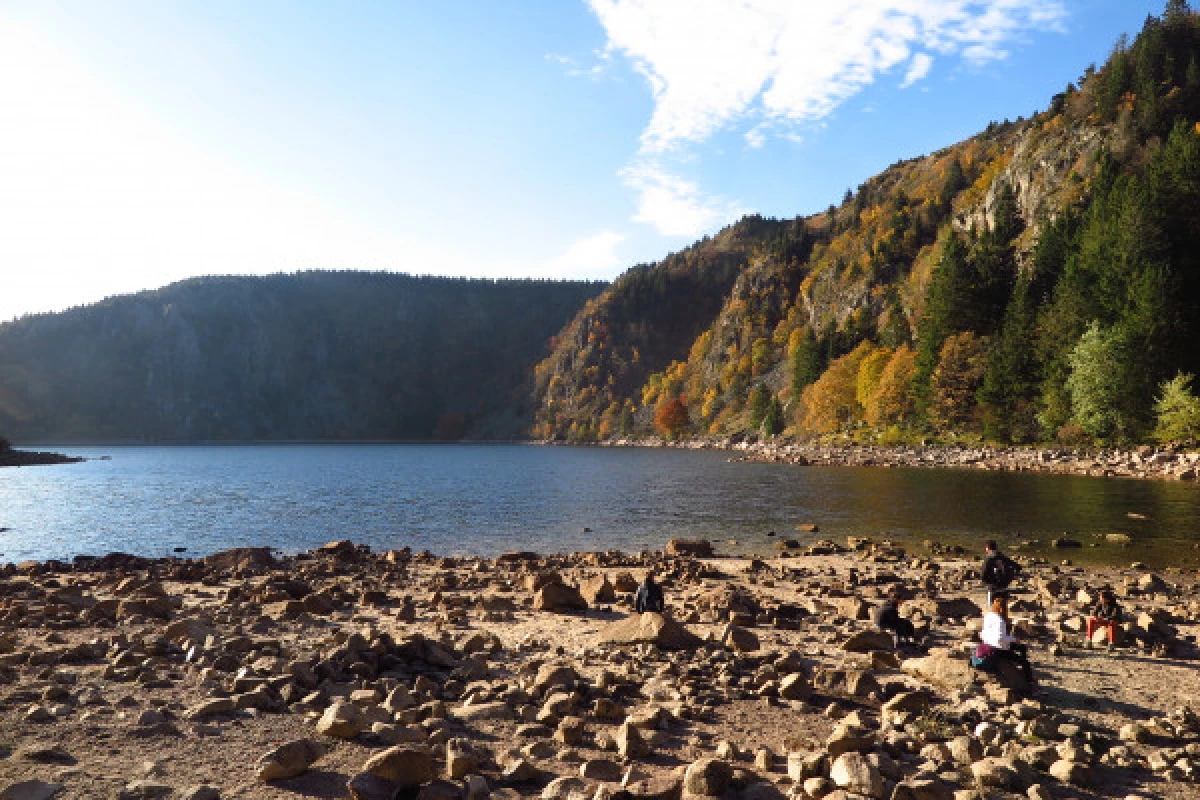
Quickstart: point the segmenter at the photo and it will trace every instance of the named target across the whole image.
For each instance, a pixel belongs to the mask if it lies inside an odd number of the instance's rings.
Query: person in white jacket
[[[1021,668],[1026,680],[1032,685],[1034,681],[1027,648],[1012,635],[1008,614],[1008,596],[1003,594],[998,594],[993,597],[991,609],[984,616],[981,637],[982,643],[975,654],[983,660],[998,659],[1010,660]]]

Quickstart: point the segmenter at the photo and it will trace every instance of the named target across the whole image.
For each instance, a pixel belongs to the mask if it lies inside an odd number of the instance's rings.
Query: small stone
[[[168,796],[173,792],[173,787],[147,780],[139,780],[127,784],[118,794],[118,800],[151,800]]]
[[[212,716],[231,713],[236,710],[236,706],[232,698],[215,698],[200,703],[186,710],[183,715],[187,720],[201,719]]]

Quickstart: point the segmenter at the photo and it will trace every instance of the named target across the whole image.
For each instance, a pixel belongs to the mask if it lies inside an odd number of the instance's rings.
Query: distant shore
[[[29,451],[12,449],[10,450],[0,451],[0,467],[15,467],[77,463],[87,460],[81,457],[71,456],[53,452]]]
[[[1200,453],[1165,447],[1142,446],[1124,450],[1090,450],[1054,448],[947,445],[896,446],[846,444],[836,445],[801,442],[784,439],[768,441],[739,439],[727,437],[671,441],[658,438],[608,440],[596,444],[611,447],[663,447],[683,449],[730,451],[738,461],[790,464],[805,466],[834,466],[936,468],[1167,480],[1200,482]]]

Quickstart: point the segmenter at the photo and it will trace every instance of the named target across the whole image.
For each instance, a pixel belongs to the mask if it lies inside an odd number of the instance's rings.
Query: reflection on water
[[[769,531],[793,537],[796,523],[817,522],[821,537],[884,536],[914,544],[932,538],[978,547],[979,540],[993,536],[1011,544],[1028,539],[1049,540],[1068,531],[1088,544],[1102,542],[1105,533],[1124,532],[1135,538],[1132,549],[1106,545],[1065,552],[1074,560],[1143,561],[1160,564],[1200,564],[1200,488],[1194,484],[965,471],[826,467],[730,463],[722,453],[667,450],[478,445],[273,445],[269,446],[73,448],[71,454],[113,457],[81,464],[0,470],[0,541],[0,562],[122,551],[165,556],[180,546],[197,555],[239,545],[270,545],[286,551],[304,550],[332,539],[348,538],[380,548],[408,546],[444,554],[493,554],[517,548],[547,551],[658,548],[672,536],[703,536],[766,551]]]

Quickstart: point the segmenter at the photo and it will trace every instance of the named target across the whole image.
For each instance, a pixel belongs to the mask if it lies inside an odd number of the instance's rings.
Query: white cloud
[[[761,148],[766,144],[767,136],[763,125],[753,127],[744,134],[744,138],[748,146],[755,149]]]
[[[746,211],[735,203],[705,195],[697,184],[669,173],[655,160],[644,160],[621,170],[620,175],[627,185],[638,193],[638,206],[634,220],[653,225],[661,234],[669,236],[694,236],[731,221],[742,215]]]
[[[933,64],[933,57],[925,53],[918,53],[913,56],[908,70],[900,86],[902,88],[908,88],[927,76],[931,69]]]
[[[1007,56],[1005,44],[1026,31],[1059,29],[1066,14],[1063,0],[845,0],[833,4],[796,0],[586,0],[606,30],[608,52],[624,54],[649,83],[655,100],[654,112],[640,139],[643,153],[659,153],[704,140],[716,132],[746,117],[795,124],[820,119],[881,75],[908,61],[914,83],[932,63],[931,56],[913,50],[930,50],[946,56],[958,55],[975,65]]]
[[[568,275],[579,277],[610,279],[625,265],[616,249],[627,240],[627,235],[607,230],[577,240],[562,254],[550,260],[545,272],[551,275]]]

